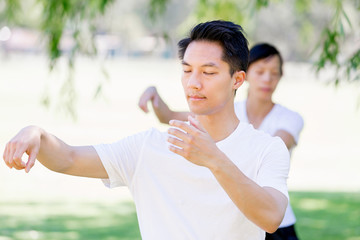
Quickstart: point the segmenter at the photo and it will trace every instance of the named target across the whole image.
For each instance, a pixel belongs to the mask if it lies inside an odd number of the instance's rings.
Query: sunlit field
[[[76,64],[75,83],[77,98],[75,105],[77,116],[75,121],[61,109],[61,104],[57,101],[62,80],[67,76],[67,69],[62,65],[52,73],[48,73],[47,62],[43,56],[19,56],[1,57],[0,72],[0,147],[1,155],[7,141],[26,125],[39,125],[71,145],[82,145],[112,142],[131,134],[154,127],[166,130],[167,126],[158,123],[153,114],[144,114],[137,106],[138,97],[148,85],[155,85],[163,97],[174,110],[187,110],[180,82],[181,70],[177,60],[151,59],[111,59],[104,62],[95,60],[79,59]],[[332,77],[330,72],[315,76],[310,65],[289,63],[285,65],[284,76],[280,83],[275,97],[276,101],[300,113],[304,117],[305,125],[299,144],[293,152],[291,169],[288,183],[291,194],[291,200],[298,219],[298,228],[302,240],[320,239],[360,240],[360,173],[360,150],[359,146],[360,128],[359,85],[341,85],[337,88],[324,84],[325,79]],[[20,239],[139,239],[139,233],[135,211],[130,194],[126,188],[108,190],[99,180],[67,176],[51,172],[37,162],[29,174],[9,169],[1,160],[0,165],[0,240]],[[50,92],[54,104],[48,110],[39,102],[46,91]],[[93,95],[97,86],[102,81],[103,91],[101,96],[94,100]],[[242,100],[246,94],[246,85],[237,92],[236,100]],[[102,71],[102,65],[110,78],[105,80]]]
[[[93,240],[102,239],[106,240],[117,239],[140,239],[138,224],[134,206],[132,202],[128,201],[107,202],[101,201],[87,202],[72,200],[65,201],[58,200],[48,201],[42,201],[0,202],[0,219],[1,223],[0,232],[0,239],[27,240],[33,239],[46,240],[76,240],[80,239]],[[290,192],[294,210],[298,219],[296,227],[300,239],[307,240],[360,240],[360,210],[359,206],[360,194],[333,192]]]

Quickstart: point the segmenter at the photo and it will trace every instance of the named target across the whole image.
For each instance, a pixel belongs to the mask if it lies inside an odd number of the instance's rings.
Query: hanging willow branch
[[[50,70],[54,69],[60,58],[65,54],[69,71],[68,76],[60,92],[61,105],[75,118],[75,108],[76,94],[74,87],[74,73],[76,58],[80,53],[95,56],[97,52],[94,42],[94,37],[97,28],[95,19],[104,14],[115,0],[34,0],[42,9],[42,13],[39,27],[46,42]],[[335,87],[340,81],[359,82],[360,78],[360,48],[355,48],[352,55],[346,57],[340,63],[339,56],[342,52],[342,48],[348,34],[344,30],[345,26],[352,28],[353,26],[344,8],[345,4],[350,5],[360,13],[360,0],[329,0],[325,2],[335,11],[329,24],[323,30],[315,52],[319,54],[315,67],[318,72],[329,66],[333,66],[337,69],[333,81]],[[199,21],[206,19],[222,19],[235,21],[242,24],[246,20],[251,20],[253,14],[268,6],[270,2],[281,4],[282,0],[256,0],[252,1],[224,0],[198,0],[193,13]],[[26,9],[21,9],[22,0],[3,0],[0,4],[0,22],[8,22],[19,23]],[[148,18],[155,22],[165,12],[170,0],[149,0],[148,11]],[[311,11],[311,0],[294,0],[294,6],[301,15]],[[66,54],[61,51],[60,43],[65,33],[71,36],[73,43],[70,51]],[[43,101],[45,105],[50,105],[50,97],[45,95]],[[97,96],[102,89],[100,85],[96,91]]]

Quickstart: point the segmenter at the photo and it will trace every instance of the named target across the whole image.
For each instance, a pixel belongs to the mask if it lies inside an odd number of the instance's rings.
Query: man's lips
[[[191,94],[189,95],[188,96],[188,97],[190,100],[197,101],[206,99],[206,97],[202,95],[196,94]]]

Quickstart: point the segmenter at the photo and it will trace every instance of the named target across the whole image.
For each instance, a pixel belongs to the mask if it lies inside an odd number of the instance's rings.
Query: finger
[[[187,134],[188,133],[182,131],[178,129],[173,128],[169,128],[168,131],[169,134],[174,136],[182,140],[182,141],[189,142],[191,136]]]
[[[168,137],[167,141],[173,145],[179,148],[183,149],[188,145],[185,142],[179,139],[171,137]]]
[[[147,106],[149,101],[153,101],[153,98],[157,95],[156,92],[156,88],[152,86],[150,86],[144,91],[140,98],[139,105],[139,106],[143,111],[147,113],[149,111]]]
[[[10,163],[9,162],[9,150],[10,152],[9,148],[9,144],[7,144],[4,151],[3,156],[4,161],[9,168],[11,169],[12,167]]]
[[[7,142],[5,149],[4,148],[3,158],[4,162],[10,167],[9,160],[9,156],[8,158],[9,154],[9,145]]]
[[[26,164],[22,161],[22,157],[25,152],[27,147],[25,146],[20,146],[16,148],[14,148],[13,158],[13,162],[17,165],[17,167],[24,169],[22,168],[25,168]]]
[[[15,162],[14,160],[13,164],[14,168],[17,168],[15,169],[20,170],[24,169],[26,164],[22,161]]]
[[[170,145],[168,147],[170,151],[174,152],[174,153],[179,155],[185,158],[185,155],[183,150],[174,146]]]
[[[16,148],[16,144],[12,143],[9,143],[9,153],[8,157],[9,161],[9,165],[14,168],[18,170],[24,169],[23,168],[21,162],[21,156],[20,158],[20,162],[13,156],[15,156]]]
[[[149,112],[147,104],[142,104],[144,105],[139,105],[140,108],[146,113],[148,113]]]
[[[148,112],[147,101],[149,101],[145,98],[147,97],[143,95],[143,97],[142,95],[139,101],[138,106],[146,113]]]
[[[14,144],[10,142],[8,144],[8,154],[7,158],[10,165],[14,165],[15,164],[14,161],[13,157],[15,150]]]
[[[189,121],[191,125],[198,129],[199,130],[203,132],[206,132],[205,128],[201,125],[200,121],[199,121],[195,118],[193,116],[189,115],[188,118]]]
[[[29,155],[28,161],[26,165],[25,171],[26,171],[27,174],[33,166],[34,166],[37,155],[38,150],[37,152],[37,150],[35,151],[36,150],[32,151]]]
[[[16,165],[12,166],[17,170],[21,170],[25,168],[21,167],[20,167]]]
[[[198,130],[194,127],[183,121],[175,120],[170,120],[169,124],[171,125],[169,126],[173,126],[179,128],[188,133],[195,136],[198,132]]]
[[[15,167],[13,168],[20,170],[18,169],[22,169],[21,158],[20,156],[20,163],[18,159],[14,158],[14,155],[16,151],[16,145],[17,144],[9,142],[11,143],[7,144],[9,145],[8,160],[10,166]]]

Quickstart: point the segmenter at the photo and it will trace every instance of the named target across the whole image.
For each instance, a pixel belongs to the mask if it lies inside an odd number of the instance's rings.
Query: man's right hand
[[[86,177],[101,178],[109,178],[98,154],[93,146],[70,146],[55,136],[48,133],[44,130],[35,126],[30,126],[24,128],[13,138],[6,145],[3,156],[5,162],[9,168],[14,168],[18,170],[26,169],[24,170],[28,173],[34,165],[36,159],[47,168],[53,171],[70,175]],[[26,162],[22,161],[22,157],[25,153],[29,156]]]
[[[24,170],[28,173],[33,166],[34,166],[36,158],[40,148],[41,138],[41,134],[42,130],[35,126],[29,126],[24,128],[13,138],[8,142],[6,146],[4,151],[3,158],[6,164],[10,168],[14,168],[18,170],[26,169]],[[29,156],[27,162],[22,161],[22,157],[25,153]]]

